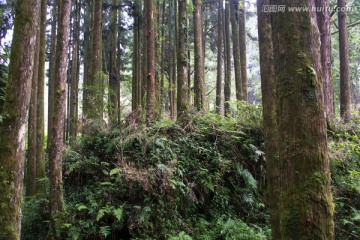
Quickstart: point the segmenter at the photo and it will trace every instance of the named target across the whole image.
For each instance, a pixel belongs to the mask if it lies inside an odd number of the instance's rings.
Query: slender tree
[[[78,60],[79,62],[78,55],[79,47],[80,23],[80,19],[81,5],[79,4],[79,0],[74,0],[75,11],[73,17],[73,33],[72,52],[71,56],[72,56],[71,66],[70,93],[70,99],[69,103],[70,107],[69,122],[69,126],[70,144],[76,139],[77,131],[77,126],[78,118],[77,114],[78,102],[78,74],[79,76],[78,67]]]
[[[156,116],[155,111],[156,98],[155,93],[156,81],[155,76],[156,50],[156,46],[155,42],[156,36],[155,24],[156,20],[156,5],[154,0],[145,1],[144,9],[146,22],[146,30],[147,56],[146,60],[147,64],[146,63],[147,94],[147,100],[146,111],[147,123],[150,123],[154,121]]]
[[[177,77],[178,75],[177,84],[177,113],[179,117],[182,117],[189,109],[188,81],[187,76],[188,78],[187,51],[187,4],[186,0],[179,0],[178,15],[178,25],[179,23],[178,31],[178,35],[177,37],[178,41],[177,64]]]
[[[241,100],[243,100],[242,95],[241,67],[240,54],[240,49],[239,28],[239,13],[238,15],[239,1],[237,0],[230,0],[229,3],[231,18],[232,41],[233,45],[234,68],[235,72],[235,79],[236,95],[236,99],[240,101]]]
[[[274,58],[272,39],[271,14],[267,12],[262,11],[264,7],[270,5],[270,0],[258,0],[257,2],[259,46],[260,60],[261,86],[264,126],[265,148],[267,168],[267,177],[269,193],[268,194],[268,200],[271,218],[272,234],[272,239],[281,239],[280,234],[280,221],[279,217],[278,204],[280,193],[280,184],[279,160],[277,157],[277,138],[276,105],[275,77]]]
[[[46,27],[47,5],[48,0],[41,0],[41,6],[40,15],[41,13],[40,22],[40,36],[39,59],[38,81],[37,102],[37,125],[36,136],[37,134],[36,143],[36,176],[37,180],[45,178],[46,175],[45,170],[45,163],[44,140],[44,105],[44,101],[45,75],[45,71],[46,35]],[[45,184],[41,181],[37,181],[37,193],[45,193]]]
[[[202,7],[201,0],[193,0],[194,8],[193,14],[194,24],[194,59],[195,67],[194,72],[195,74],[194,83],[195,99],[194,104],[196,109],[200,111],[205,108],[205,89],[204,58],[203,44],[202,13]]]
[[[30,98],[31,81],[33,69],[36,39],[36,34],[35,34],[39,19],[39,0],[24,0],[17,2],[15,9],[15,17],[13,37],[7,85],[5,92],[5,97],[3,109],[3,118],[0,124],[0,187],[1,191],[0,198],[0,239],[12,240],[16,240],[20,239],[21,206],[23,182],[25,138],[25,131],[28,115],[28,110]]]
[[[50,186],[50,203],[51,225],[51,230],[50,234],[52,239],[60,239],[60,233],[62,221],[61,215],[64,209],[63,194],[62,167],[62,159],[64,143],[64,126],[66,102],[66,81],[67,77],[68,55],[69,34],[70,22],[71,0],[63,0],[58,2],[58,19],[57,42],[56,51],[55,74],[55,82],[56,96],[54,104],[53,126],[52,131],[52,138],[49,142],[49,154]]]
[[[103,4],[101,0],[92,0],[91,32],[91,38],[90,42],[91,46],[91,59],[90,72],[87,92],[88,96],[87,95],[89,105],[85,111],[85,115],[90,119],[94,119],[101,120],[103,117],[103,110],[104,104],[103,102],[104,86],[102,59],[102,6]]]
[[[278,167],[274,170],[280,174],[279,183],[275,188],[280,185],[280,193],[277,197],[272,195],[268,197],[278,199],[278,204],[270,206],[278,208],[270,211],[277,211],[279,215],[280,228],[274,231],[280,234],[279,239],[334,239],[333,208],[332,197],[330,187],[330,173],[329,160],[327,155],[326,128],[325,114],[323,109],[321,88],[322,80],[320,35],[316,22],[316,12],[289,12],[271,15],[272,22],[275,76],[277,115],[276,114],[278,136],[277,147]],[[298,6],[298,1],[290,0],[273,0],[271,4],[293,7]],[[311,8],[315,7],[313,0],[302,1],[303,6]],[[268,173],[275,177],[277,173]]]
[[[226,1],[225,3],[224,30],[225,31],[224,38],[225,51],[224,55],[225,63],[225,74],[224,95],[224,112],[225,116],[229,116],[231,112],[230,111],[230,107],[231,87],[231,48],[230,43],[231,45],[230,36],[230,9],[229,2]]]
[[[30,103],[29,108],[28,131],[28,147],[27,162],[26,167],[27,165],[26,186],[26,196],[30,197],[36,195],[36,151],[37,143],[36,145],[37,136],[36,138],[37,120],[37,100],[39,65],[39,59],[40,37],[40,26],[38,25],[35,33],[36,35],[36,40],[34,61],[32,78],[31,91]]]
[[[140,11],[140,5],[139,0],[135,0],[134,3],[134,24],[133,33],[134,37],[133,44],[133,53],[132,84],[132,111],[137,111],[140,103],[139,101],[140,97],[139,98],[140,92],[139,86],[140,82],[140,57],[141,59],[140,50],[140,23],[139,19]]]
[[[246,41],[246,27],[245,29],[246,21],[246,11],[245,0],[241,0],[240,4],[239,5],[239,41],[240,57],[241,73],[241,91],[242,97],[240,98],[244,101],[248,101],[248,96],[247,75],[247,70]]]
[[[110,53],[110,59],[109,90],[109,112],[110,122],[115,125],[119,122],[118,116],[119,106],[119,98],[117,89],[119,84],[119,79],[117,60],[117,53],[118,31],[118,0],[112,0],[111,13],[111,30]]]
[[[57,21],[57,5],[58,0],[54,0],[53,2],[53,6],[51,12],[52,17],[51,20],[51,25],[50,46],[50,51],[49,70],[49,74],[48,95],[48,118],[47,123],[48,121],[47,131],[48,135],[47,142],[47,147],[48,149],[50,139],[52,139],[52,121],[54,109],[55,91],[55,65],[56,43]]]
[[[326,116],[328,125],[331,126],[334,118],[334,103],[332,75],[331,50],[331,43],[330,20],[330,11],[318,11],[317,14],[318,27],[319,27],[321,43],[321,56],[323,75],[323,99]],[[316,0],[316,7],[319,8],[328,9],[330,5],[329,4],[329,0]]]
[[[221,113],[222,95],[222,65],[223,45],[223,0],[218,0],[218,15],[217,34],[218,32],[217,39],[217,71],[216,92],[216,113],[220,114]]]
[[[350,119],[351,92],[350,76],[349,61],[348,36],[347,23],[347,17],[346,10],[340,10],[338,13],[339,37],[339,44],[340,66],[340,113],[341,117],[344,122],[348,122]],[[339,9],[346,9],[346,0],[338,0],[337,3]]]

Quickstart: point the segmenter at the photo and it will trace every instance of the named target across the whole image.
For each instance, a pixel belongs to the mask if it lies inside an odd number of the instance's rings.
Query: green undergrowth
[[[271,239],[269,216],[266,206],[266,193],[264,145],[260,107],[239,104],[239,112],[232,118],[225,118],[212,114],[191,117],[181,124],[164,119],[149,127],[138,125],[127,126],[120,130],[103,128],[101,124],[89,123],[87,133],[75,143],[73,147],[67,149],[64,158],[64,179],[66,210],[66,222],[61,229],[68,239],[82,239],[86,240],[105,239],[168,239],[172,240],[207,239],[245,239]],[[332,187],[335,206],[335,227],[336,239],[347,240],[358,239],[360,232],[360,169],[359,122],[355,121],[348,125],[337,127],[329,133],[328,142],[332,176]],[[24,206],[23,239],[47,239],[49,220],[47,212],[48,201],[38,197],[26,202]]]
[[[332,177],[332,184],[333,196],[335,204],[335,232],[336,239],[356,240],[360,238],[360,140],[360,121],[358,117],[350,123],[344,126],[338,126],[336,130],[329,132],[329,139],[328,144]]]
[[[246,120],[240,125],[239,120],[221,118],[215,115],[208,115],[204,117],[193,117],[185,124],[179,125],[167,120],[162,120],[154,127],[129,126],[121,130],[108,130],[93,126],[91,133],[80,139],[75,147],[67,150],[64,165],[64,179],[68,216],[68,220],[63,229],[68,233],[69,239],[123,239],[267,239],[270,235],[268,224],[268,214],[262,201],[261,196],[265,186],[264,177],[264,162],[262,130],[253,122]],[[250,116],[254,121],[254,116]]]

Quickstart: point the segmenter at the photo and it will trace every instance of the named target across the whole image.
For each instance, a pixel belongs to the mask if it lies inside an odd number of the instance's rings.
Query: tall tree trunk
[[[147,88],[147,97],[146,118],[148,124],[154,122],[156,116],[155,113],[155,106],[156,100],[155,91],[156,83],[155,74],[156,46],[155,42],[156,36],[155,24],[156,20],[156,5],[154,0],[145,1],[144,9],[146,22],[146,42],[147,46],[146,50],[147,50],[146,66],[147,72],[146,70]]]
[[[195,99],[194,104],[196,109],[200,111],[205,109],[205,96],[204,61],[203,41],[202,18],[202,7],[201,0],[193,0],[194,8],[193,16],[194,20],[194,57],[195,67],[194,71],[195,75],[194,79],[194,83]]]
[[[230,7],[228,2],[225,2],[225,14],[224,19],[225,19],[224,23],[225,35],[224,43],[225,47],[225,55],[224,53],[225,59],[225,75],[224,94],[224,115],[229,117],[231,113],[230,108],[231,87],[231,48],[230,43],[231,45],[230,36]],[[236,89],[239,90],[241,89]]]
[[[222,95],[222,67],[223,39],[223,0],[218,0],[218,14],[217,35],[217,71],[216,92],[216,113],[219,114],[221,113]]]
[[[89,80],[88,87],[88,97],[89,105],[87,111],[85,115],[90,119],[102,120],[103,118],[104,105],[103,101],[104,87],[104,82],[102,69],[102,1],[98,0],[92,0],[92,15],[91,48],[91,64]]]
[[[0,186],[1,191],[0,198],[0,239],[13,240],[20,240],[21,205],[23,182],[25,138],[25,131],[28,115],[28,110],[31,91],[31,81],[33,69],[36,39],[36,34],[35,34],[39,19],[39,0],[24,0],[17,2],[15,9],[15,17],[13,37],[7,85],[5,92],[5,97],[3,109],[3,119],[0,123]]]
[[[83,84],[82,117],[84,121],[86,117],[86,113],[89,112],[89,90],[90,86],[91,64],[91,29],[92,25],[91,22],[92,5],[92,1],[85,1],[84,4],[84,35],[83,64],[84,71]]]
[[[51,12],[52,16],[51,21],[51,27],[50,48],[49,73],[48,97],[48,115],[47,124],[48,122],[47,129],[48,136],[47,139],[47,147],[48,149],[50,139],[52,139],[52,121],[54,109],[55,91],[55,65],[56,43],[57,21],[57,5],[58,0],[54,0],[53,3],[52,11]]]
[[[71,0],[61,0],[58,5],[59,12],[58,17],[57,43],[56,52],[55,77],[55,83],[56,95],[54,107],[53,125],[52,132],[53,137],[50,141],[49,148],[49,159],[50,181],[50,203],[51,225],[51,232],[50,234],[52,239],[61,239],[60,232],[62,225],[62,219],[61,215],[64,209],[63,194],[62,167],[62,159],[64,144],[64,125],[66,102],[66,81],[67,77],[68,55],[69,32],[71,4]]]
[[[239,21],[238,23],[239,18],[238,14],[239,2],[238,0],[231,0],[229,4],[230,4],[231,24],[232,36],[233,48],[234,64],[235,76],[236,98],[238,101],[243,100],[242,97],[242,91],[241,72],[240,51],[239,30]]]
[[[241,74],[241,98],[242,100],[247,102],[248,101],[248,97],[247,76],[247,68],[246,47],[246,28],[245,30],[246,17],[245,0],[241,0],[239,7],[239,21],[238,19],[239,27],[239,43]]]
[[[333,208],[332,197],[330,187],[330,175],[329,160],[327,155],[326,130],[326,123],[323,109],[321,88],[322,80],[322,69],[320,49],[320,36],[316,21],[316,12],[288,12],[281,14],[271,14],[272,22],[276,93],[278,136],[278,164],[276,171],[280,173],[280,191],[278,203],[272,211],[279,211],[280,229],[276,230],[280,233],[280,239],[295,239],[301,237],[301,239],[334,239]],[[298,6],[298,2],[291,0],[273,0],[271,4],[293,7]],[[314,0],[308,0],[303,2],[304,7],[314,8]]]
[[[344,122],[348,122],[350,119],[351,92],[350,76],[349,61],[348,38],[347,23],[347,17],[346,10],[338,12],[339,37],[339,44],[340,66],[340,113],[341,117]],[[346,0],[338,0],[337,5],[339,9],[346,9]]]
[[[178,37],[177,35],[178,43],[178,48],[177,57],[178,61],[177,63],[178,67],[177,72],[178,79],[177,86],[177,111],[178,117],[182,117],[189,109],[188,83],[188,78],[187,80],[188,75],[187,73],[188,69],[187,62],[187,50],[186,46],[187,38],[187,4],[186,0],[179,0],[178,15],[178,25],[179,23],[178,32]]]
[[[137,111],[140,103],[139,102],[139,95],[140,91],[139,87],[140,75],[139,77],[140,59],[141,58],[140,51],[139,43],[140,41],[140,32],[139,34],[140,24],[139,18],[140,10],[140,5],[138,1],[139,0],[135,0],[134,5],[134,24],[133,33],[134,37],[133,54],[133,59],[132,80],[132,111]]]
[[[165,93],[164,89],[165,77],[165,45],[166,47],[165,40],[165,24],[166,4],[165,0],[162,4],[162,8],[161,15],[162,13],[161,20],[161,26],[160,24],[161,30],[161,58],[160,63],[161,61],[161,67],[160,65],[161,70],[160,91],[160,102],[159,100],[160,108],[160,112],[162,113],[164,109]]]
[[[119,98],[117,90],[119,82],[118,70],[117,59],[117,53],[118,31],[118,11],[117,7],[118,3],[118,0],[112,0],[111,17],[111,31],[110,54],[110,63],[109,86],[109,115],[110,121],[114,126],[118,124],[118,120],[119,102]]]
[[[79,43],[80,25],[80,18],[81,6],[77,0],[74,1],[75,7],[74,22],[73,27],[74,25],[73,36],[73,41],[71,74],[70,100],[69,106],[70,106],[69,122],[70,124],[69,128],[70,136],[70,145],[76,140],[78,116],[77,117],[78,99],[78,67],[77,69],[79,59],[78,58]]]
[[[46,177],[45,168],[44,136],[44,99],[45,77],[45,67],[46,55],[45,57],[46,49],[46,27],[47,5],[48,0],[41,0],[41,7],[40,14],[41,14],[40,21],[40,36],[39,61],[38,80],[37,103],[37,128],[36,133],[37,137],[36,142],[36,177],[38,180]],[[45,185],[43,181],[38,181],[36,188],[38,193],[45,193]]]
[[[26,186],[26,196],[33,197],[36,193],[36,146],[37,148],[36,142],[37,138],[36,135],[37,123],[36,125],[37,119],[37,99],[39,67],[39,59],[40,37],[40,26],[38,25],[35,32],[36,36],[36,40],[34,61],[32,78],[31,91],[30,103],[29,108],[28,131],[28,147],[27,162],[26,167],[27,165]]]
[[[328,125],[331,126],[333,122],[334,118],[334,106],[333,85],[332,78],[331,47],[331,43],[330,20],[330,15],[329,11],[318,11],[317,14],[317,19],[320,33],[321,45],[321,56],[323,75],[323,101]],[[330,8],[329,0],[316,0],[316,8],[320,7],[326,9]]]
[[[261,83],[263,113],[265,145],[265,149],[267,168],[268,194],[267,199],[269,206],[271,219],[272,239],[281,239],[280,234],[280,215],[278,210],[279,208],[278,204],[280,193],[280,183],[279,160],[277,157],[277,145],[278,138],[276,116],[276,101],[274,60],[274,56],[272,38],[271,14],[263,11],[264,6],[270,5],[270,0],[257,0],[258,26],[259,45],[260,61]]]

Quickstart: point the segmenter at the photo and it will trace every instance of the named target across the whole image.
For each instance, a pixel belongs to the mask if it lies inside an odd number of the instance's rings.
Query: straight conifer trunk
[[[60,239],[60,232],[62,224],[61,214],[64,210],[63,193],[62,166],[62,160],[64,145],[64,126],[66,102],[66,87],[68,58],[68,52],[71,4],[71,0],[63,0],[58,2],[58,19],[57,44],[56,51],[55,74],[55,83],[56,95],[54,105],[54,110],[52,134],[52,139],[50,139],[49,150],[50,190],[50,203],[51,225],[51,239]]]
[[[194,8],[193,16],[194,20],[194,61],[195,67],[194,71],[195,75],[194,82],[195,99],[194,103],[195,107],[199,112],[205,108],[205,90],[204,57],[203,43],[202,16],[202,7],[201,0],[193,0]]]
[[[225,59],[225,75],[224,94],[224,115],[226,116],[230,116],[231,112],[230,111],[230,107],[231,87],[231,48],[230,43],[231,45],[230,36],[230,7],[228,2],[226,2],[225,5],[225,17],[224,15],[225,20],[224,25],[225,25],[224,30],[225,28],[225,39],[224,43],[225,47],[225,55],[224,53]]]
[[[271,219],[272,239],[280,239],[280,224],[278,203],[280,194],[280,183],[279,160],[277,157],[277,135],[276,100],[275,81],[274,56],[272,38],[271,15],[270,13],[262,12],[264,6],[270,5],[270,0],[257,0],[258,26],[259,45],[260,61],[261,84],[262,98],[265,145],[268,191],[267,201],[269,205]]]
[[[177,111],[178,117],[182,117],[189,109],[188,83],[188,79],[187,52],[187,10],[187,4],[186,0],[179,0],[178,15],[178,35],[177,37],[178,41],[177,64],[177,74],[178,78],[177,89]]]
[[[25,139],[26,125],[28,118],[28,111],[31,89],[31,80],[33,72],[36,38],[35,34],[39,19],[39,0],[24,0],[17,3],[15,9],[15,17],[13,37],[7,85],[5,92],[5,97],[3,109],[3,114],[4,118],[0,124],[0,185],[1,192],[0,197],[0,239],[13,240],[20,240],[21,218],[21,209],[23,182]]]
[[[274,232],[279,231],[280,235],[279,239],[334,239],[333,208],[332,197],[330,187],[330,170],[327,149],[327,143],[326,124],[321,91],[322,75],[320,36],[316,19],[316,12],[291,12],[272,14],[272,35],[274,51],[275,81],[276,91],[278,143],[277,147],[278,165],[276,169],[280,174],[280,191],[278,204],[272,206],[278,209],[271,209],[279,214],[280,228]],[[273,0],[270,4],[298,7],[300,2],[292,0]],[[302,1],[303,6],[311,8],[316,6],[313,0]],[[277,198],[277,196],[270,195],[270,198]]]
[[[218,20],[217,31],[218,33],[217,38],[218,36],[217,43],[217,71],[216,92],[216,113],[219,114],[221,113],[222,95],[222,65],[223,59],[222,61],[223,47],[223,0],[218,0]]]
[[[350,119],[351,92],[350,76],[349,61],[348,36],[347,23],[347,15],[346,11],[339,11],[338,14],[339,36],[339,44],[340,66],[340,113],[341,117],[344,122],[348,122]],[[346,5],[346,0],[338,0],[337,3],[338,8],[345,9]]]
[[[239,13],[238,15],[239,1],[237,0],[231,0],[229,4],[230,9],[232,37],[233,49],[234,64],[235,78],[236,98],[238,101],[243,100],[242,95],[242,85],[241,72],[240,51],[239,27]]]

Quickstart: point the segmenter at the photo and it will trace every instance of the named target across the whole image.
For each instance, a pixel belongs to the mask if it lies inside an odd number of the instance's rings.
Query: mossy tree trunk
[[[47,142],[47,147],[48,149],[50,139],[52,139],[52,121],[54,109],[55,90],[55,65],[56,43],[57,21],[57,1],[59,0],[54,0],[51,12],[52,17],[51,18],[51,26],[50,45],[50,49],[49,70],[49,74],[48,95],[48,118],[47,123],[48,121],[47,131],[48,135]]]
[[[333,83],[332,74],[331,51],[331,43],[330,20],[330,15],[329,11],[318,11],[317,14],[318,27],[319,27],[321,43],[321,56],[323,75],[323,98],[324,108],[326,115],[327,122],[328,126],[333,125],[334,117],[334,106]],[[329,0],[316,0],[316,7],[328,8],[330,7]]]
[[[1,191],[0,198],[0,239],[13,240],[20,240],[20,235],[21,209],[23,182],[25,139],[25,131],[28,115],[28,111],[31,89],[31,81],[33,69],[36,39],[36,34],[35,34],[39,19],[39,0],[24,0],[17,2],[15,9],[15,17],[12,47],[9,69],[8,80],[5,92],[5,97],[3,109],[3,119],[0,123],[0,187]]]
[[[91,32],[90,30],[91,35],[91,52],[90,56],[91,60],[89,81],[87,85],[87,92],[88,94],[87,99],[89,104],[85,110],[85,114],[88,119],[99,120],[103,120],[104,102],[104,80],[102,62],[102,6],[103,4],[101,0],[92,0]]]
[[[155,67],[156,59],[156,27],[155,29],[156,21],[156,5],[154,0],[145,1],[144,10],[146,22],[146,45],[147,43],[146,51],[147,55],[146,62],[146,66],[147,92],[146,119],[148,124],[154,122],[156,116],[155,114],[156,96],[155,90],[156,86],[156,75],[155,71],[156,71]]]
[[[25,183],[26,189],[26,197],[33,197],[36,193],[36,151],[37,143],[36,145],[37,136],[36,138],[37,120],[37,99],[39,67],[39,59],[40,37],[40,26],[38,25],[35,32],[36,36],[36,40],[34,60],[32,79],[31,89],[31,93],[29,109],[28,128],[28,144],[27,142],[28,147],[26,163],[26,185]]]
[[[241,75],[241,92],[242,94],[241,99],[246,102],[248,101],[248,93],[247,74],[247,57],[246,52],[247,54],[246,37],[246,26],[245,28],[246,22],[246,9],[245,0],[241,0],[240,4],[239,5],[239,43],[240,55]]]
[[[217,71],[216,92],[216,113],[219,114],[221,113],[222,105],[221,107],[222,101],[222,66],[223,58],[222,60],[223,50],[223,0],[218,0],[218,13],[217,34]]]
[[[71,144],[76,140],[78,116],[77,117],[78,99],[78,74],[79,76],[78,67],[79,58],[78,60],[79,43],[80,25],[80,20],[81,4],[79,4],[79,0],[75,0],[74,3],[75,11],[73,15],[73,32],[72,53],[71,68],[70,93],[69,100],[70,98],[69,107],[70,105],[69,114],[69,140]]]
[[[348,122],[350,120],[351,92],[350,74],[349,61],[348,37],[347,22],[347,15],[346,10],[338,12],[339,37],[339,45],[340,67],[340,113],[341,117],[344,122]],[[346,9],[346,0],[338,0],[337,5],[339,9]]]
[[[231,45],[230,36],[230,9],[229,2],[226,1],[225,4],[224,28],[224,41],[225,51],[224,55],[225,63],[225,74],[224,95],[224,115],[229,117],[231,113],[230,108],[231,86],[231,48],[230,43]]]
[[[271,219],[272,237],[274,239],[280,239],[280,221],[279,217],[278,204],[280,193],[279,183],[280,185],[279,159],[277,156],[277,141],[278,132],[277,134],[276,109],[276,102],[274,59],[272,39],[271,14],[262,11],[264,6],[270,5],[270,0],[257,0],[258,20],[258,30],[259,42],[260,64],[262,100],[263,111],[265,143],[265,153],[266,153],[268,192],[267,201],[269,205]]]
[[[204,61],[203,38],[202,20],[203,22],[202,15],[202,7],[201,0],[193,0],[194,9],[193,13],[194,25],[194,63],[195,67],[194,72],[195,76],[194,79],[194,87],[195,95],[194,104],[195,108],[199,111],[204,110],[206,106],[205,103],[205,84]]]
[[[40,35],[39,61],[38,80],[37,103],[37,114],[36,147],[36,178],[37,180],[45,178],[46,174],[45,169],[45,163],[44,140],[44,113],[44,101],[45,75],[45,71],[46,35],[46,27],[47,5],[48,0],[41,0],[41,4],[40,15],[41,13],[40,22]],[[36,190],[38,194],[45,192],[45,185],[43,181],[37,181]]]
[[[189,108],[188,82],[188,75],[187,52],[187,4],[186,0],[179,0],[178,13],[178,34],[177,38],[178,42],[177,63],[177,111],[178,117],[182,117],[186,113],[188,112]]]
[[[115,126],[119,123],[118,115],[119,107],[119,98],[117,89],[119,84],[119,79],[117,59],[117,55],[118,33],[118,9],[117,4],[118,6],[118,0],[112,0],[111,13],[111,31],[110,54],[110,60],[109,65],[110,63],[109,86],[109,118],[111,123]]]
[[[280,14],[271,14],[272,22],[276,94],[278,139],[277,143],[278,165],[276,171],[280,172],[280,191],[278,203],[272,211],[278,211],[280,222],[279,239],[334,239],[333,208],[332,197],[330,187],[330,170],[327,152],[327,143],[326,124],[321,92],[322,74],[320,36],[316,19],[316,12],[287,12]],[[271,4],[293,7],[298,6],[299,2],[292,0],[273,0]],[[308,0],[301,3],[306,7],[314,8],[314,1]]]
[[[62,225],[62,218],[61,216],[64,209],[63,194],[62,165],[62,158],[64,146],[64,126],[66,102],[66,87],[68,58],[68,52],[71,4],[71,0],[63,0],[58,2],[58,19],[57,42],[56,51],[55,74],[55,83],[56,95],[54,105],[54,110],[52,134],[52,138],[49,143],[49,159],[50,181],[50,203],[51,225],[51,231],[50,235],[52,239],[61,239],[60,232]]]
[[[132,78],[132,110],[133,112],[137,111],[140,104],[139,102],[140,96],[139,98],[140,91],[139,87],[140,77],[140,60],[141,56],[140,51],[140,19],[140,5],[138,1],[139,0],[135,0],[134,3],[134,23],[133,34],[134,38],[133,43],[133,57]]]
[[[239,5],[239,1],[237,0],[229,0],[231,24],[232,35],[233,51],[234,65],[235,77],[236,99],[240,101],[240,100],[244,100],[242,98],[242,92],[241,71],[240,50],[239,28],[239,11],[238,13]]]

